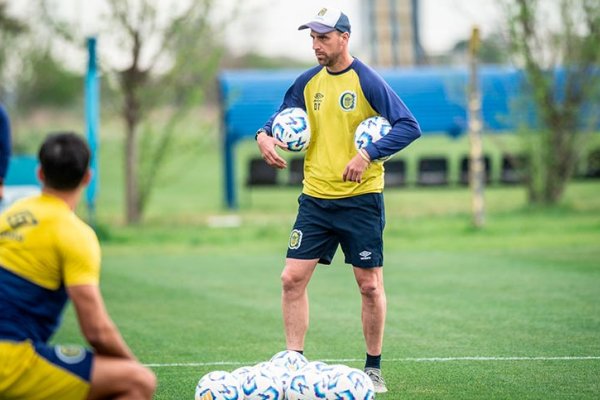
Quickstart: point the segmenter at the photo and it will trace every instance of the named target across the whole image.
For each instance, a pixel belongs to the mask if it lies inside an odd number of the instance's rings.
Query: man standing
[[[9,117],[4,107],[0,103],[0,204],[4,196],[4,180],[7,174],[9,161],[11,153],[11,137]]]
[[[99,288],[100,250],[94,231],[74,214],[83,189],[92,176],[89,168],[90,152],[84,141],[73,133],[62,133],[49,136],[40,148],[38,177],[42,183],[42,195],[19,200],[0,215],[0,399],[151,399],[155,389],[156,381],[154,374],[137,361],[108,314]],[[67,299],[72,300],[81,331],[95,352],[75,346],[50,346],[47,342],[58,328]]]
[[[381,357],[386,311],[386,299],[383,281],[383,231],[385,223],[383,195],[383,164],[372,161],[389,156],[404,148],[421,135],[418,123],[402,101],[379,75],[359,60],[351,56],[348,46],[351,30],[348,17],[342,11],[325,7],[310,21],[298,29],[309,29],[313,48],[319,65],[301,74],[286,93],[279,111],[289,107],[299,107],[307,111],[311,128],[311,142],[305,157],[303,191],[299,199],[299,210],[289,241],[285,267],[282,273],[282,306],[287,349],[302,352],[309,321],[307,286],[318,263],[329,264],[340,244],[347,264],[351,264],[362,298],[362,323],[366,346],[365,372],[373,379],[376,392],[381,393],[388,391],[381,373]],[[355,150],[354,131],[362,120],[378,115],[385,117],[393,127],[384,138],[360,151]],[[255,135],[259,149],[266,162],[273,167],[286,168],[286,161],[276,152],[276,147],[285,148],[283,144],[272,137],[271,127],[275,113]]]

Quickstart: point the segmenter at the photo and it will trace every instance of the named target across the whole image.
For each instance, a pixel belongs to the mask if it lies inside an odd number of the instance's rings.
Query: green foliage
[[[22,72],[19,78],[19,88],[18,105],[22,113],[35,108],[44,107],[56,108],[66,107],[70,107],[82,101],[83,97],[83,77],[79,74],[72,72],[67,69],[51,55],[51,53],[42,49],[33,49],[27,58],[28,62],[27,66]]]
[[[19,56],[18,52],[20,39],[27,33],[27,28],[25,24],[8,13],[8,2],[0,0],[0,89],[0,98],[4,97],[6,91],[15,89],[6,84],[13,79],[13,75],[9,71],[18,61]]]
[[[586,121],[590,112],[600,106],[600,76],[597,71],[600,60],[600,2],[587,0],[562,0],[551,4],[533,0],[506,1],[506,12],[513,53],[517,62],[524,67],[529,87],[527,92],[536,108],[538,123],[537,130],[534,146],[528,146],[530,163],[529,199],[532,203],[551,204],[559,201],[581,157],[579,136],[591,126],[596,126],[598,122],[597,114],[592,112],[592,121]],[[549,16],[558,17],[558,24],[547,24]],[[562,68],[563,75],[557,73],[558,67]]]
[[[509,45],[500,32],[492,32],[491,34],[483,38],[481,41],[478,53],[478,58],[481,63],[486,64],[502,64],[508,62],[510,54]],[[469,47],[469,40],[462,40],[456,43],[452,51],[453,54],[467,54]]]

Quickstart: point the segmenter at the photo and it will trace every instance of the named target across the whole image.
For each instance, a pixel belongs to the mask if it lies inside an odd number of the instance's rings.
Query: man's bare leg
[[[388,391],[384,380],[381,374],[380,362],[381,358],[386,312],[386,298],[383,281],[383,268],[360,268],[354,267],[354,273],[361,293],[362,301],[362,320],[363,330],[367,351],[367,361],[365,367],[365,371],[373,381],[376,393],[384,393]]]
[[[292,259],[288,258],[284,269],[281,276],[282,284],[282,308],[286,340],[286,346],[288,350],[304,351],[305,336],[307,332],[309,323],[309,303],[307,291],[307,287],[318,261],[317,259],[307,260]]]

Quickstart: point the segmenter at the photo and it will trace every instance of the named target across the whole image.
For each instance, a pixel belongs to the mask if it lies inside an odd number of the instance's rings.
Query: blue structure
[[[35,156],[23,155],[18,156],[13,156],[10,160],[10,166],[5,181],[5,186],[31,186],[40,187],[40,183],[38,180],[36,172],[38,167],[38,161]]]
[[[92,155],[90,163],[90,167],[93,173],[92,179],[86,190],[86,198],[89,214],[90,224],[94,225],[95,215],[97,190],[99,177],[99,171],[97,163],[98,143],[99,107],[99,81],[97,69],[96,44],[97,42],[95,36],[87,39],[88,55],[88,66],[85,81],[85,110],[86,132],[89,147]]]
[[[35,156],[25,155],[12,156],[9,161],[9,165],[8,172],[5,178],[4,197],[0,203],[0,211],[9,206],[16,201],[22,198],[38,194],[40,193],[41,185],[37,177],[38,160]]]
[[[232,209],[237,208],[236,185],[234,173],[235,145],[242,139],[253,138],[256,130],[279,108],[285,92],[302,71],[296,70],[246,70],[244,71],[225,71],[218,77],[221,91],[225,192],[225,206]],[[427,68],[416,68],[385,70],[378,71],[403,100],[418,120],[424,134],[437,134],[444,133],[456,137],[467,131],[467,94],[468,72],[466,68],[431,67]],[[487,66],[480,69],[480,85],[483,95],[482,112],[485,131],[502,131],[513,130],[517,125],[514,109],[520,96],[523,80],[523,73],[515,68],[499,66]]]

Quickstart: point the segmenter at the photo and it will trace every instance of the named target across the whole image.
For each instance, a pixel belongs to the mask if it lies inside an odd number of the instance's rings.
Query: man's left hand
[[[361,183],[363,173],[369,167],[369,162],[364,157],[357,153],[349,162],[346,166],[344,170],[343,177],[343,181],[350,181],[354,182]]]

